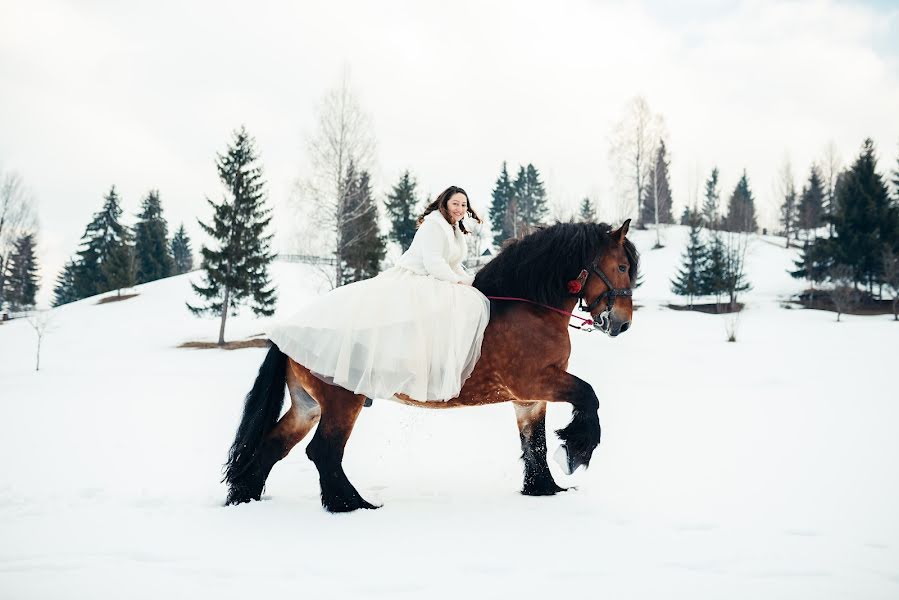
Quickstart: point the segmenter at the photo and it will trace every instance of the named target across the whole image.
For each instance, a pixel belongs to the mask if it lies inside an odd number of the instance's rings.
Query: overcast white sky
[[[279,210],[306,169],[305,140],[313,130],[317,103],[347,65],[361,103],[371,117],[377,142],[376,191],[382,196],[405,168],[414,172],[424,193],[436,193],[452,183],[468,189],[474,207],[485,209],[502,161],[535,164],[543,174],[552,200],[573,205],[586,194],[598,198],[603,217],[611,218],[616,204],[607,156],[610,134],[628,99],[640,93],[666,121],[672,164],[672,187],[678,216],[695,177],[704,178],[714,164],[721,168],[722,196],[727,196],[745,167],[756,196],[762,225],[775,224],[774,178],[785,157],[790,157],[799,184],[831,140],[848,163],[868,135],[877,143],[882,171],[895,169],[899,149],[899,9],[890,2],[778,1],[714,2],[492,2],[233,2],[0,0],[0,168],[19,171],[38,200],[44,302],[64,260],[76,250],[81,233],[112,183],[120,190],[129,223],[148,189],[159,188],[171,230],[183,220],[199,248],[196,218],[210,217],[203,197],[221,195],[213,160],[242,123],[258,140],[273,203]],[[276,218],[282,248],[291,225],[282,212]]]

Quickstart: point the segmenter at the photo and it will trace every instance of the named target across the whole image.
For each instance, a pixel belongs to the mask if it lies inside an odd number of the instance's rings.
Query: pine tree
[[[510,226],[515,221],[508,218],[509,204],[514,195],[513,185],[508,172],[507,163],[503,162],[501,172],[492,191],[492,201],[490,211],[490,218],[494,244],[497,248],[501,247],[505,240],[516,237]]]
[[[727,249],[722,239],[722,234],[716,231],[711,233],[707,254],[707,259],[702,274],[702,283],[701,287],[704,295],[714,295],[716,299],[716,312],[720,310],[721,296],[727,291],[728,273],[728,266]]]
[[[70,259],[65,264],[57,278],[54,293],[53,306],[60,306],[80,299],[76,292],[75,281],[77,266],[75,262]]]
[[[796,230],[799,213],[799,206],[797,202],[797,197],[795,189],[791,184],[785,194],[780,209],[780,222],[783,226],[786,240],[785,247],[790,248],[790,235]]]
[[[754,199],[750,189],[747,175],[745,169],[729,200],[728,211],[725,221],[726,230],[733,232],[748,232],[753,233],[758,229],[754,204]]]
[[[895,246],[899,228],[897,210],[891,203],[886,185],[876,170],[876,160],[873,142],[870,138],[865,140],[861,153],[838,186],[834,219],[835,240],[833,247],[835,253],[834,262],[852,268],[855,283],[865,283],[871,293],[882,272],[883,249]]]
[[[531,227],[535,227],[544,224],[549,212],[544,185],[540,177],[539,171],[535,168],[533,164],[529,163],[525,169],[526,191],[522,197],[524,201],[520,211],[523,219],[526,224]]]
[[[521,237],[544,223],[549,211],[547,203],[546,193],[538,171],[530,162],[526,167],[521,165],[512,186],[512,194],[507,204],[505,215],[506,226],[511,237]]]
[[[675,294],[688,297],[688,307],[693,308],[693,298],[704,294],[703,283],[703,272],[707,259],[707,252],[700,238],[701,230],[701,220],[695,216],[691,218],[688,244],[682,256],[682,266],[678,271],[676,279],[672,280],[672,290]]]
[[[5,298],[14,311],[21,310],[34,305],[37,291],[39,287],[38,268],[35,255],[35,239],[33,234],[29,233],[19,237],[16,241],[8,263],[6,282],[6,293]]]
[[[806,241],[798,259],[794,261],[795,269],[790,271],[790,275],[797,279],[806,279],[812,289],[818,284],[824,282],[835,265],[834,238],[818,238],[811,241]]]
[[[173,262],[173,266],[174,274],[181,274],[189,272],[193,270],[193,258],[190,240],[182,223],[172,239],[170,245]]]
[[[803,188],[798,208],[798,227],[807,231],[814,230],[823,225],[825,194],[823,179],[817,166],[813,165],[811,168],[809,178],[807,183]]]
[[[158,190],[153,190],[142,200],[141,211],[134,229],[135,235],[136,278],[138,284],[152,281],[172,275],[174,270],[172,258],[169,253],[167,237],[168,235],[167,224],[162,215],[162,209]]]
[[[580,204],[579,215],[579,221],[587,223],[596,222],[596,209],[589,197],[585,197]]]
[[[130,243],[130,234],[123,243],[112,250],[101,268],[107,284],[110,290],[116,290],[117,296],[121,296],[121,289],[133,286],[136,281],[136,262],[135,249]]]
[[[672,208],[672,198],[669,180],[669,164],[664,141],[661,140],[652,162],[642,192],[641,208],[642,212],[641,223],[673,223]]]
[[[720,194],[718,188],[719,170],[715,166],[705,184],[705,195],[702,210],[702,217],[705,226],[710,229],[717,229],[719,224],[719,219],[718,215],[720,199]]]
[[[225,344],[225,327],[228,314],[235,314],[239,306],[248,305],[255,314],[265,316],[274,315],[275,292],[268,274],[268,267],[275,257],[269,250],[273,235],[264,233],[271,220],[270,211],[265,204],[264,183],[253,140],[243,126],[233,133],[232,141],[224,154],[217,154],[216,164],[219,177],[226,191],[222,202],[217,204],[207,199],[214,212],[211,226],[199,221],[201,228],[219,243],[217,250],[203,246],[201,250],[204,281],[200,284],[190,284],[204,303],[197,306],[188,305],[189,310],[196,315],[205,314],[220,315],[219,344]]]
[[[404,253],[409,247],[416,232],[417,222],[417,211],[418,199],[416,195],[416,187],[417,183],[407,169],[402,175],[398,183],[393,186],[392,192],[388,195],[385,204],[391,226],[390,239],[399,244]]]
[[[344,187],[346,199],[343,205],[344,214],[348,216],[341,219],[340,229],[341,243],[344,250],[342,254],[341,279],[337,285],[341,285],[374,277],[380,270],[380,264],[386,254],[386,241],[379,233],[377,208],[372,195],[369,175],[365,170],[357,174],[352,163],[348,169]]]
[[[77,267],[75,273],[75,291],[79,299],[114,289],[108,280],[104,267],[112,255],[118,253],[121,247],[127,244],[129,236],[125,226],[120,223],[122,212],[119,197],[113,185],[104,200],[104,205],[88,225],[82,238],[82,247],[78,252]]]

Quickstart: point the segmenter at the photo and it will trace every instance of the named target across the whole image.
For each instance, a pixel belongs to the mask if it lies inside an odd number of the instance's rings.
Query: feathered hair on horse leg
[[[522,452],[521,458],[524,464],[524,481],[521,494],[531,496],[546,496],[567,490],[556,484],[549,470],[547,462],[547,445],[545,424],[546,402],[531,402],[527,403],[515,402],[514,406],[519,429]]]
[[[260,499],[266,478],[273,465],[280,457],[277,448],[264,448],[265,437],[275,426],[283,406],[287,369],[287,357],[276,345],[271,344],[252,388],[246,397],[242,419],[239,425],[224,468],[224,480],[230,488],[226,504],[236,504]]]
[[[556,432],[563,444],[555,457],[567,474],[571,474],[581,466],[588,467],[594,450],[600,443],[601,431],[598,413],[599,401],[591,385],[578,378],[574,377],[577,383],[571,394],[570,401],[573,407],[573,417],[571,422],[564,428]]]

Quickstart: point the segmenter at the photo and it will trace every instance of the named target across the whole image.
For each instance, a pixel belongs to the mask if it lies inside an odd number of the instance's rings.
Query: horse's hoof
[[[375,510],[382,507],[379,505],[373,505],[365,500],[360,496],[341,501],[341,500],[326,502],[322,502],[325,510],[332,513],[343,513],[352,512],[360,509]]]

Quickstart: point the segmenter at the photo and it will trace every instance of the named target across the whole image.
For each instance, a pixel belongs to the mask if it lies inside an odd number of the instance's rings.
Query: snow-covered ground
[[[616,339],[574,331],[570,371],[593,383],[600,398],[603,439],[589,470],[566,477],[552,464],[557,481],[579,489],[550,498],[522,497],[518,434],[510,405],[431,413],[379,400],[362,414],[347,448],[345,468],[362,495],[384,508],[347,515],[327,515],[319,505],[317,474],[300,446],[274,469],[263,502],[224,508],[220,469],[264,350],[177,350],[183,340],[216,339],[217,320],[191,318],[183,304],[191,297],[187,275],[138,287],[137,298],[98,306],[92,298],[57,309],[43,348],[40,372],[34,372],[34,333],[23,319],[0,325],[0,598],[262,598],[276,594],[315,598],[815,598],[899,598],[899,402],[895,390],[899,328],[889,317],[845,317],[838,325],[833,313],[782,308],[780,301],[802,287],[785,273],[794,258],[778,238],[755,238],[748,254],[748,273],[754,289],[746,295],[736,345],[725,342],[724,317],[668,310],[670,281],[687,236],[684,228],[665,230],[665,248],[653,251],[654,232],[632,233],[643,254],[644,282],[634,296],[641,306],[630,331]],[[280,290],[279,316],[289,315],[305,296],[319,292],[320,276],[309,266],[276,263],[273,271]],[[229,320],[229,340],[261,333],[266,323],[249,315]],[[552,429],[568,423],[570,411],[553,405],[547,418]]]

